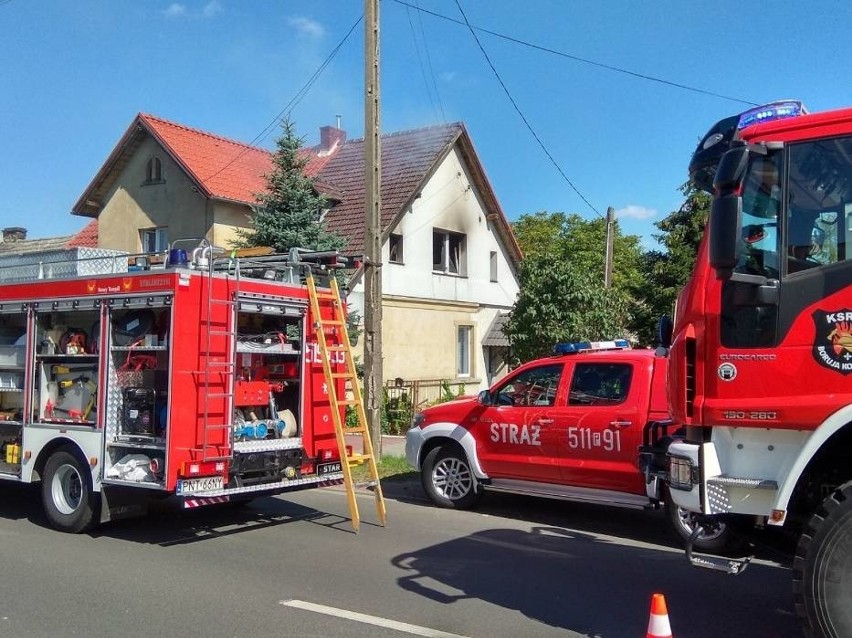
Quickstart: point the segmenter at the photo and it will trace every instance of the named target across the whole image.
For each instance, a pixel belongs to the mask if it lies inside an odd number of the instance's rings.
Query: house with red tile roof
[[[506,372],[505,349],[486,346],[489,328],[513,305],[518,290],[517,267],[522,255],[463,123],[453,123],[387,134],[381,137],[382,167],[381,183],[383,348],[385,378],[429,384],[444,380],[472,391],[482,388]],[[272,155],[269,151],[151,115],[139,113],[73,207],[72,213],[97,220],[97,246],[136,253],[166,250],[173,240],[204,237],[214,245],[232,248],[237,228],[250,228],[253,204],[266,186],[265,175],[272,171]],[[329,125],[320,129],[320,144],[301,149],[308,161],[305,172],[314,179],[316,188],[328,197],[332,206],[324,215],[325,228],[347,240],[343,252],[356,257],[364,253],[365,234],[364,140],[347,140],[345,131]],[[363,287],[358,271],[350,283],[349,305],[363,315]]]

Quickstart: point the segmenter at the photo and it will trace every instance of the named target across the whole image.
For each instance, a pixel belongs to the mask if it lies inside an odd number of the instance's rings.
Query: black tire
[[[80,533],[92,528],[98,521],[96,516],[99,512],[100,498],[92,491],[90,470],[78,457],[66,448],[62,448],[53,453],[46,463],[42,479],[42,498],[44,511],[51,526],[58,530],[71,533]]]
[[[679,507],[673,502],[667,490],[665,500],[665,506],[666,514],[673,530],[682,543],[686,544],[697,526],[701,525],[702,531],[693,542],[693,549],[699,552],[713,554],[729,554],[741,549],[745,546],[747,538],[738,530],[723,516],[717,516],[697,514]]]
[[[796,612],[800,620],[804,634],[809,638],[844,638],[852,635],[852,530],[852,480],[841,486],[825,499],[811,519],[799,540],[793,564],[793,595]]]
[[[473,473],[466,456],[458,446],[447,445],[434,448],[425,457],[422,465],[421,480],[424,490],[431,500],[437,505],[444,508],[459,509],[471,509],[481,497],[481,487]]]

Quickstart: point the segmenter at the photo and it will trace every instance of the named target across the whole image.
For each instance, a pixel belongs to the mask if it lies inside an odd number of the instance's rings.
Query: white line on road
[[[337,617],[386,628],[418,636],[429,638],[466,638],[459,635],[419,626],[337,608],[294,599],[278,601],[280,605]]]

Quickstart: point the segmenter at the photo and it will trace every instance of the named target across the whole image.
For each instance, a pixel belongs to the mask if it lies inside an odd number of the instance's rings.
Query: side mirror
[[[477,396],[477,401],[484,406],[488,406],[492,404],[490,392],[489,390],[481,390]]]
[[[742,198],[737,194],[732,193],[716,197],[712,202],[709,225],[709,257],[711,265],[716,271],[717,275],[720,279],[729,279],[737,263],[742,213]]]
[[[659,346],[667,349],[671,346],[673,330],[673,323],[671,318],[665,315],[660,317],[657,328],[658,330],[658,335]]]

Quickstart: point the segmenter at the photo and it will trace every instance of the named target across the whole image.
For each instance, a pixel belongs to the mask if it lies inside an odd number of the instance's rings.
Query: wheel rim
[[[77,469],[70,465],[63,465],[58,469],[53,478],[51,485],[51,492],[53,502],[59,512],[66,515],[70,515],[76,511],[80,505],[83,497],[83,487],[82,478]]]
[[[432,482],[437,492],[442,496],[452,501],[460,500],[473,489],[473,477],[469,467],[466,463],[457,458],[450,457],[440,460],[435,466],[432,473]]]
[[[700,526],[701,530],[695,540],[708,541],[712,541],[718,539],[726,532],[727,528],[726,524],[717,518],[703,516],[679,507],[677,509],[677,520],[688,537],[692,535],[696,528]]]

